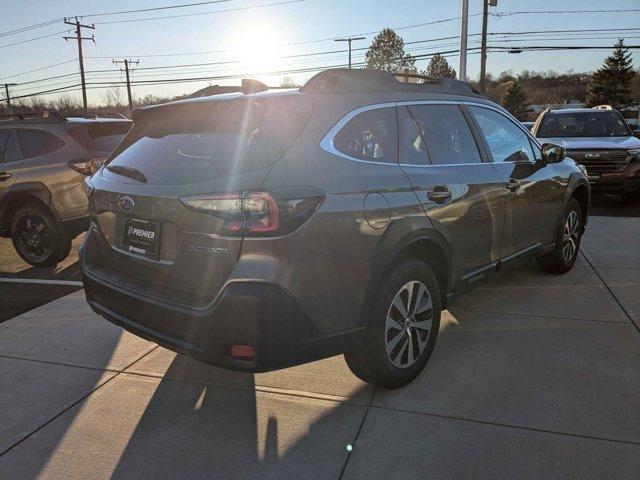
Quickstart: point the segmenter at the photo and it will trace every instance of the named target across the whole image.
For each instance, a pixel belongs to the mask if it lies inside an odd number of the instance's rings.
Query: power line
[[[499,12],[492,13],[491,15],[498,17],[518,15],[525,14],[571,14],[578,13],[576,14],[591,13],[617,13],[636,12],[640,12],[640,9],[595,9],[593,10],[547,10],[525,11]]]
[[[104,25],[126,23],[130,23],[146,21],[181,18],[195,16],[241,11],[277,6],[304,2],[308,0],[286,0],[284,1],[258,5],[219,10],[204,12],[185,14],[143,18],[124,20],[118,20],[103,22],[95,22],[95,25]]]
[[[230,2],[236,0],[212,0],[208,1],[204,1],[186,4],[173,5],[167,6],[157,7],[113,12],[107,12],[84,15],[79,15],[78,18],[95,17],[108,16],[122,14],[139,13],[153,11],[173,9],[213,4]]]
[[[4,48],[17,45],[26,43],[42,39],[60,35],[65,33],[69,33],[71,31],[69,30],[65,30],[63,31],[62,31],[29,39],[17,42],[12,43],[10,44],[0,45],[0,48]]]
[[[13,78],[27,74],[36,72],[70,63],[75,61],[75,59],[71,59],[65,61],[50,65],[23,72],[6,76],[5,77],[1,77],[0,80],[8,79],[9,78]]]
[[[63,20],[62,18],[55,19],[29,26],[23,27],[13,30],[0,33],[0,37],[8,36],[11,35],[25,32],[34,29],[40,28],[54,24]]]
[[[491,43],[507,43],[525,41],[572,40],[577,40],[604,39],[600,37],[562,38],[559,37],[537,38],[514,38],[512,32],[493,32],[496,37],[500,36],[507,37],[506,39],[496,38],[489,39]],[[153,66],[139,68],[138,70],[182,69],[187,68],[210,66],[216,66],[242,63],[238,60],[228,60],[226,61],[203,62],[195,63],[177,64]],[[278,57],[278,59],[291,59],[345,53],[347,50],[332,50],[286,55]],[[78,73],[72,73],[64,74],[42,78],[25,82],[21,82],[21,86],[69,77]],[[414,45],[434,42],[444,40],[453,40],[459,37],[455,36],[440,37],[406,42],[405,45]],[[86,70],[86,74],[95,73],[107,73],[117,71],[113,69]],[[449,47],[456,44],[433,45],[431,48]],[[367,50],[367,47],[353,48],[353,52],[361,52]],[[544,31],[526,32],[527,33],[548,33]],[[480,36],[477,33],[469,36]],[[185,54],[170,54],[173,56]],[[411,48],[407,48],[406,51],[411,51]],[[470,43],[477,43],[477,41],[473,41]],[[218,51],[221,53],[227,51]]]

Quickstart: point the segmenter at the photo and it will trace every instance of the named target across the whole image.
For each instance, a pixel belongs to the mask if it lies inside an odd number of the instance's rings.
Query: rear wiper
[[[136,168],[118,165],[107,165],[105,168],[111,172],[120,175],[136,180],[142,183],[147,183],[147,179],[143,173]]]

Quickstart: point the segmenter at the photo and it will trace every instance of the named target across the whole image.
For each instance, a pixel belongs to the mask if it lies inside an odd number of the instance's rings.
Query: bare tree
[[[113,86],[104,91],[101,95],[102,100],[105,106],[109,108],[117,109],[123,105],[122,100],[122,93],[119,87]]]
[[[283,78],[283,79],[280,83],[280,87],[287,88],[294,88],[300,86],[298,85],[297,85],[293,78],[288,76]]]

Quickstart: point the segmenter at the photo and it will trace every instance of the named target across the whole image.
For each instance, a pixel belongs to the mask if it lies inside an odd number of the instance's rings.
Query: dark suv
[[[555,145],[540,146],[521,124],[499,107],[473,91],[467,83],[445,79],[418,84],[400,83],[389,73],[339,69],[319,73],[299,89],[238,93],[175,102],[134,111],[134,127],[90,184],[91,226],[81,253],[86,297],[95,312],[140,336],[213,365],[251,372],[270,370],[342,353],[352,371],[363,380],[393,388],[412,380],[425,365],[436,343],[441,310],[490,274],[534,255],[542,269],[559,274],[572,268],[587,219],[591,191],[584,172]]]
[[[640,201],[640,139],[636,137],[640,132],[633,132],[619,112],[608,107],[575,109],[547,110],[541,113],[534,125],[532,132],[538,139],[565,147],[567,155],[586,168],[594,192],[620,194],[625,201]]]
[[[88,227],[88,204],[84,189],[84,177],[95,172],[131,127],[132,121],[123,119],[67,118],[55,112],[41,112],[0,116],[0,235],[11,237],[16,251],[25,261],[34,266],[51,266],[64,259],[70,251],[72,239]]]

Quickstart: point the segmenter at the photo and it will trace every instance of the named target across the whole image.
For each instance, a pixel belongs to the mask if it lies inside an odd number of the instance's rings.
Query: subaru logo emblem
[[[587,159],[595,159],[599,158],[600,154],[598,153],[587,153],[583,156]]]
[[[129,196],[121,196],[119,199],[118,203],[121,209],[126,211],[130,211],[134,208],[135,204],[134,200]]]

